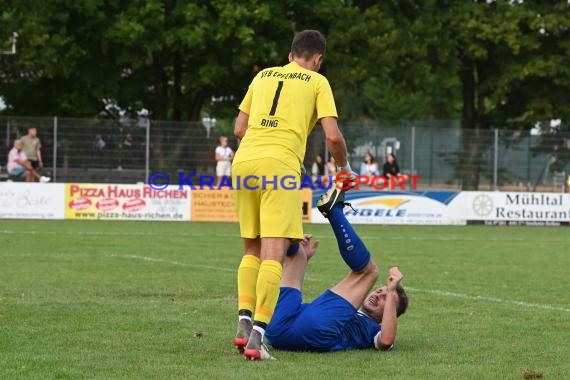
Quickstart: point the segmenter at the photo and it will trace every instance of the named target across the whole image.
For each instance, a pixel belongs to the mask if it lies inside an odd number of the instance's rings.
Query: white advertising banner
[[[20,182],[0,182],[0,219],[64,219],[65,184],[24,183]]]
[[[433,225],[442,224],[452,225],[463,224],[536,225],[551,225],[570,224],[570,194],[566,193],[483,192],[425,191],[398,192],[388,191],[350,191],[346,193],[346,201],[352,204],[353,209],[346,207],[344,212],[350,222],[357,224],[429,224]],[[322,216],[316,207],[316,201],[321,193],[315,193],[313,197],[313,212],[312,219],[314,223],[327,223],[326,219]]]
[[[350,202],[353,208],[345,207],[344,212],[350,222],[356,224],[405,224],[428,225],[466,225],[465,210],[465,203],[458,200],[459,191],[412,191],[408,192],[386,191],[350,191],[345,193],[346,202]],[[316,207],[316,201],[321,194],[315,193],[313,199],[313,212],[312,219],[313,223],[328,223]]]
[[[169,186],[161,190],[156,190],[146,185],[94,184],[65,184],[65,219],[94,220],[130,220],[169,221],[190,221],[191,192],[188,188],[181,190],[176,186]]]
[[[467,204],[466,217],[467,221],[482,221],[490,223],[507,224],[553,224],[568,223],[570,220],[570,194],[566,193],[539,193],[517,192],[462,192],[460,198],[465,200]]]

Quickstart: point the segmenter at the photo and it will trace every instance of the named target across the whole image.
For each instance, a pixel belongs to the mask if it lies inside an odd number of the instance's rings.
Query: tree
[[[477,189],[484,164],[483,152],[490,144],[484,143],[488,135],[483,132],[493,127],[497,128],[514,127],[530,129],[536,121],[546,118],[567,118],[568,100],[558,96],[570,86],[568,66],[569,54],[567,41],[569,21],[567,17],[568,2],[556,2],[537,6],[535,2],[458,1],[454,2],[438,2],[432,10],[434,17],[444,3],[450,5],[448,12],[441,13],[443,40],[454,60],[449,68],[455,67],[461,80],[462,100],[463,153],[458,166],[464,189]]]
[[[292,24],[278,15],[286,14],[281,2],[261,3],[253,0],[236,3],[227,0],[190,2],[171,0],[108,2],[100,0],[82,0],[74,2],[56,0],[48,2],[29,0],[9,2],[1,16],[3,29],[20,31],[20,54],[10,61],[3,60],[0,65],[2,85],[1,94],[11,108],[7,111],[25,115],[96,116],[104,107],[104,101],[108,100],[132,115],[143,108],[149,110],[151,118],[162,120],[199,120],[204,105],[214,96],[232,100],[234,104],[241,97],[253,75],[254,64],[273,64],[285,61],[293,29]],[[181,154],[186,130],[172,123],[171,131],[157,130],[154,146],[160,158],[159,167],[167,165],[166,161],[175,162]],[[174,146],[162,146],[165,132],[180,136]],[[286,44],[279,43],[285,38]]]
[[[570,106],[567,94],[570,84],[569,3],[563,0],[544,2],[475,0],[388,0],[380,2],[367,0],[266,1],[248,0],[237,2],[226,0],[149,0],[144,2],[89,0],[68,1],[6,0],[0,18],[0,36],[20,32],[18,56],[0,57],[0,94],[11,108],[7,112],[27,115],[96,116],[103,108],[106,99],[131,114],[146,108],[154,120],[199,120],[205,110],[231,118],[256,70],[285,62],[294,31],[310,28],[322,30],[328,38],[328,50],[323,69],[334,90],[341,121],[461,118],[464,142],[455,167],[464,189],[476,189],[485,165],[483,140],[491,128],[511,128],[528,131],[536,121],[557,118],[568,121]],[[186,129],[180,127],[173,135],[182,136],[172,148],[164,149],[161,135],[155,136],[157,150],[173,152],[171,161],[181,154]]]
[[[267,57],[278,57],[276,41],[269,35],[255,34],[264,29],[282,36],[290,35],[293,30],[268,28],[274,18],[269,5],[250,1],[238,4],[228,1],[199,1],[153,0],[142,3],[132,1],[122,2],[107,2],[100,0],[85,0],[73,2],[58,0],[48,2],[30,0],[9,2],[2,14],[2,31],[18,30],[20,34],[20,53],[9,61],[3,60],[0,67],[4,84],[2,94],[17,113],[31,115],[58,114],[64,116],[93,116],[103,109],[102,99],[114,99],[121,108],[135,112],[142,108],[148,109],[154,119],[197,120],[204,104],[212,95],[225,96],[241,93],[251,78],[251,71],[254,64]]]

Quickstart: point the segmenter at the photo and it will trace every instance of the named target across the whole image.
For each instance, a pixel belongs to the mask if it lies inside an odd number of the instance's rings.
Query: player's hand
[[[356,180],[358,175],[355,172],[351,171],[340,171],[340,168],[339,171],[336,176],[336,180],[341,190],[348,190],[352,188],[356,185]]]
[[[44,167],[43,162],[44,161],[39,161],[39,163],[38,164],[40,169]]]
[[[320,244],[320,241],[318,240],[311,244],[311,240],[313,236],[310,234],[305,234],[303,239],[300,243],[300,245],[305,252],[306,256],[307,256],[307,260],[314,256]]]
[[[389,269],[388,275],[386,283],[387,290],[392,291],[394,291],[403,278],[403,274],[399,271],[398,267],[393,267]]]

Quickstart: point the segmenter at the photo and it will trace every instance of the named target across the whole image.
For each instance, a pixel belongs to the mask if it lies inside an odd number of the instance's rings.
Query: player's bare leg
[[[314,243],[311,243],[312,235],[305,234],[304,240],[297,244],[292,245],[288,251],[283,266],[283,274],[281,282],[281,287],[287,287],[302,290],[307,264],[310,259],[316,252],[320,243],[318,240]]]

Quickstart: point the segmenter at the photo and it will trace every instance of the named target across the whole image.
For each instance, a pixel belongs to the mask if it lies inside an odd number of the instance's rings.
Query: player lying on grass
[[[285,260],[279,298],[275,312],[266,332],[267,340],[274,348],[299,351],[333,351],[374,347],[381,350],[387,350],[393,347],[397,329],[397,317],[405,312],[408,304],[408,298],[400,283],[403,276],[395,266],[389,270],[386,285],[369,293],[378,278],[378,269],[369,252],[344,215],[344,193],[333,186],[321,199],[318,204],[319,210],[328,218],[335,235],[342,258],[352,271],[341,281],[312,302],[307,304],[302,302],[302,288],[307,262],[316,252],[319,242],[311,244],[311,235],[306,235],[305,240],[300,243],[297,251],[290,250]]]

